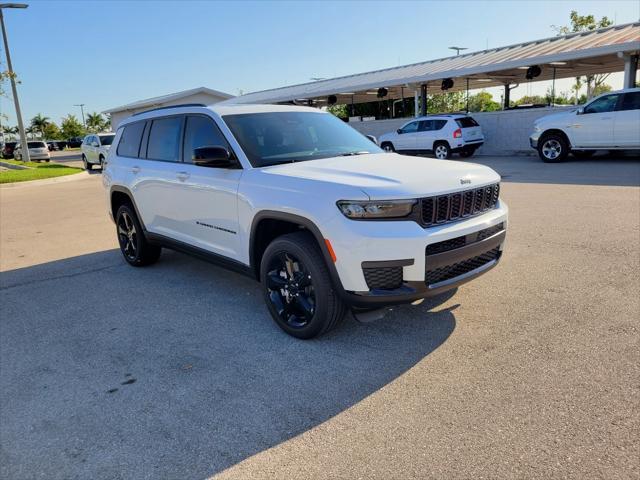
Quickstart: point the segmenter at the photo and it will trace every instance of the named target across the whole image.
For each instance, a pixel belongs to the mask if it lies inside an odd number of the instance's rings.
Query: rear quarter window
[[[138,157],[142,136],[144,130],[145,122],[137,122],[125,126],[118,144],[117,151],[117,155],[128,157]]]
[[[457,119],[455,120],[457,125],[461,128],[467,128],[476,127],[480,125],[471,117],[462,117],[464,118]]]

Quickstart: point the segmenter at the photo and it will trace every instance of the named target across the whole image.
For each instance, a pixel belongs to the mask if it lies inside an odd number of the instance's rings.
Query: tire
[[[145,237],[141,226],[134,210],[130,205],[125,204],[119,207],[116,216],[116,232],[121,252],[126,261],[131,265],[137,267],[149,265],[154,263],[159,259],[161,252],[161,247],[148,243]]]
[[[390,142],[383,142],[381,145],[381,147],[384,151],[389,152],[395,152],[395,150],[394,145]]]
[[[260,268],[260,278],[267,307],[275,323],[288,334],[301,339],[309,339],[325,333],[338,326],[344,318],[347,308],[334,290],[325,260],[313,236],[307,232],[297,232],[278,237],[267,247],[262,258]]]
[[[545,135],[540,138],[537,149],[540,157],[545,163],[556,163],[564,161],[567,157],[569,152],[569,148],[568,143],[563,135],[552,133],[551,134]]]
[[[93,165],[89,162],[88,162],[86,157],[83,153],[82,156],[83,165],[85,170],[88,171],[92,170]]]
[[[104,158],[101,154],[99,158],[100,169],[103,170],[104,168]]]
[[[446,142],[436,142],[434,145],[433,152],[434,156],[439,159],[451,159],[451,150],[449,146]]]
[[[576,158],[581,159],[585,159],[589,158],[593,156],[595,152],[594,150],[572,150],[572,155]]]
[[[471,157],[475,153],[475,149],[468,149],[460,151],[459,155],[463,158],[467,158]]]

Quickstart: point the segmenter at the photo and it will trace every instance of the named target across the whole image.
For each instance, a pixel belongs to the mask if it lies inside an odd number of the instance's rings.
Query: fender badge
[[[460,179],[460,183],[463,185],[472,183],[471,182],[471,180],[469,179]]]

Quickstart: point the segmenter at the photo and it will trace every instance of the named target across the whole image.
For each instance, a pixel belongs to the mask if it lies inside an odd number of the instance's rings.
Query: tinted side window
[[[434,120],[433,122],[434,124],[432,130],[440,130],[446,125],[447,121],[448,120]]]
[[[153,120],[149,136],[147,151],[147,158],[151,160],[174,161],[179,161],[179,153],[182,117],[170,117]]]
[[[600,98],[596,100],[583,109],[585,114],[600,113],[610,112],[614,110],[616,106],[619,97],[618,93],[613,95],[608,95]]]
[[[429,131],[433,129],[433,122],[434,121],[430,120],[419,121],[419,126],[418,131]]]
[[[640,92],[631,92],[624,94],[620,108],[620,110],[640,110]]]
[[[419,122],[415,121],[417,122],[412,122],[402,128],[401,132],[403,133],[407,133],[416,132],[418,128]]]
[[[230,150],[226,140],[213,120],[204,116],[199,115],[197,116],[188,116],[186,120],[184,143],[184,152],[183,157],[185,162],[191,162],[193,157],[193,151],[197,148],[207,146],[222,146]]]
[[[130,157],[138,157],[142,134],[146,122],[137,122],[124,127],[117,149],[117,154],[121,156]]]

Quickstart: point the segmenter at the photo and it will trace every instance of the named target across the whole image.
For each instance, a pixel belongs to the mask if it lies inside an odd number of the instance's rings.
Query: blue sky
[[[73,104],[86,103],[85,111],[99,111],[133,101],[199,86],[204,86],[235,94],[309,81],[310,77],[332,77],[448,56],[452,53],[446,47],[454,45],[480,50],[555,35],[550,24],[567,25],[570,10],[576,9],[582,14],[606,15],[620,23],[635,21],[640,17],[640,1],[546,1],[322,2],[256,2],[86,1],[68,2],[27,0],[28,10],[4,10],[14,69],[20,78],[19,93],[25,121],[40,112],[57,122],[68,113],[81,113]],[[15,124],[13,106],[10,98],[1,98],[0,109]]]

